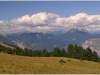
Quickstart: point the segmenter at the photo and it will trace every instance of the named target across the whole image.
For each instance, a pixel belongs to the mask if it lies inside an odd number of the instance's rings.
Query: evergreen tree
[[[79,52],[78,57],[79,59],[83,59],[84,53],[83,47],[81,46],[78,47],[79,51],[78,54]]]
[[[66,53],[67,57],[72,57],[73,47],[73,45],[71,44],[69,44],[67,50],[67,55]]]
[[[34,50],[33,52],[33,56],[38,56],[38,50]]]
[[[24,51],[23,49],[20,53],[21,56],[27,56],[26,53],[25,49]]]
[[[89,46],[86,50],[86,59],[90,61],[91,59],[92,61],[92,51]]]
[[[84,49],[83,48],[81,57],[84,61],[86,59],[86,55],[84,54],[86,54],[86,50]]]
[[[42,56],[44,57],[49,55],[47,55],[47,50],[45,48],[42,52]]]
[[[77,45],[75,43],[75,47],[74,45],[73,48],[71,56],[72,58],[76,58],[79,59],[79,49]]]
[[[24,56],[28,56],[28,49],[26,47],[25,49],[21,51],[20,55]]]
[[[8,48],[7,50],[6,48],[6,53],[11,54],[13,54],[12,49]]]
[[[17,47],[15,49],[15,53],[16,55],[20,55],[20,54],[22,50],[21,48]]]
[[[92,54],[93,58],[91,59],[94,61],[98,61],[99,58],[96,51],[93,51]]]
[[[58,57],[62,56],[61,55],[61,52],[59,48],[60,47],[54,47],[53,52],[53,56]]]
[[[37,53],[38,51],[38,55],[36,56],[41,57],[42,55],[42,50],[38,50]]]
[[[3,51],[3,48],[0,44],[0,52]]]
[[[66,57],[66,52],[64,48],[61,50],[61,55],[62,57]]]
[[[33,56],[33,51],[30,49],[27,50],[28,56]]]
[[[47,52],[46,55],[46,57],[50,57],[51,53],[50,55],[50,52]]]

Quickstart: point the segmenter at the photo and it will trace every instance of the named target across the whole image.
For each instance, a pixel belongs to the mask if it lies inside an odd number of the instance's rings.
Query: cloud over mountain
[[[42,12],[39,13],[31,15],[25,15],[21,17],[12,19],[10,22],[6,21],[4,21],[0,20],[0,30],[2,30],[8,33],[22,32],[25,31],[34,32],[38,32],[45,31],[43,32],[54,31],[62,30],[66,31],[72,28],[86,29],[87,30],[90,32],[93,32],[100,31],[100,15],[89,15],[86,13],[78,13],[78,14],[67,17],[62,17],[57,14]]]
[[[57,19],[53,22],[55,23],[52,23],[52,25],[59,26],[66,28],[74,28],[85,29],[89,31],[91,31],[100,30],[100,15],[88,15],[85,13],[79,13],[73,16],[63,18],[61,17],[55,18]]]

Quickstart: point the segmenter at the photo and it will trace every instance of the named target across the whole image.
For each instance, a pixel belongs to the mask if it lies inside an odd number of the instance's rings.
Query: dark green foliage
[[[61,64],[63,64],[67,62],[61,59],[59,62]]]
[[[95,61],[99,61],[99,55],[98,57],[97,52],[93,51],[92,53],[93,57],[92,60]]]
[[[66,57],[66,52],[64,48],[61,50],[61,55],[62,57]]]
[[[9,54],[12,54],[24,56],[28,56],[41,57],[48,57],[52,56],[57,57],[66,57],[66,52],[64,48],[62,50],[58,47],[54,47],[53,51],[49,52],[49,51],[45,49],[43,50],[33,50],[25,48],[26,49],[22,49],[18,47],[16,47],[16,48],[12,50],[12,49],[1,46],[0,47],[0,53],[1,51]]]
[[[74,45],[74,46],[71,44],[70,43],[67,49],[67,57],[79,59],[84,60],[95,61],[99,61],[99,57],[95,51],[91,52],[93,51],[88,47],[87,49],[83,49],[83,47],[81,46]]]
[[[30,48],[28,51],[28,56],[33,56],[33,52]]]
[[[66,52],[64,48],[62,50],[58,47],[54,47],[53,51],[52,52],[52,56],[59,57],[66,57]]]
[[[92,50],[88,47],[86,50],[85,56],[86,54],[86,59],[90,61],[91,59],[92,61]]]
[[[49,56],[49,54],[47,50],[45,48],[42,52],[42,56],[44,57],[47,56],[45,57]]]
[[[25,48],[26,49],[22,49],[18,47],[17,47],[14,49],[8,48],[0,45],[0,52],[6,52],[4,53],[19,55],[24,56],[39,57],[66,57],[79,59],[84,60],[95,61],[99,61],[100,63],[100,59],[98,55],[97,56],[97,52],[93,51],[88,47],[87,49],[83,49],[83,47],[82,46],[74,45],[74,46],[71,44],[69,44],[66,52],[64,48],[62,49],[61,49],[58,47],[54,47],[54,49],[53,50],[49,52],[49,51],[45,49],[43,50],[33,50]]]
[[[72,57],[73,49],[73,45],[71,44],[69,44],[67,50],[67,57]]]
[[[0,45],[0,52],[4,52],[9,54],[13,54],[15,52],[10,48],[8,48]]]
[[[61,49],[60,51],[59,47],[54,47],[53,52],[53,56],[58,57],[62,56],[61,55]]]
[[[38,50],[38,55],[36,56],[41,57],[42,55],[42,50]]]
[[[16,55],[20,55],[20,54],[22,50],[21,48],[17,47],[15,49],[15,53]]]
[[[33,56],[38,56],[38,50],[34,50],[33,52]]]

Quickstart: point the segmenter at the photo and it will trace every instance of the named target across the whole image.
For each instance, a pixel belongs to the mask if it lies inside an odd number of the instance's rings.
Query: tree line
[[[100,60],[99,56],[98,56],[96,51],[92,51],[89,47],[85,49],[84,50],[82,46],[81,46],[69,44],[66,51],[64,48],[60,49],[59,47],[54,47],[52,51],[48,51],[47,49],[41,50],[35,50],[24,48],[26,49],[22,49],[18,47],[15,47],[15,49],[8,48],[0,45],[0,52],[6,52],[4,53],[19,55],[24,56],[39,57],[66,57],[79,59],[83,60],[96,61],[100,61]]]
[[[23,56],[27,56],[40,57],[53,57],[51,56],[60,57],[66,57],[66,52],[64,48],[62,49],[61,49],[58,47],[53,47],[55,48],[51,51],[46,50],[48,49],[41,50],[37,50],[27,49],[28,48],[23,49],[18,47],[16,47],[13,49],[5,47],[0,45],[0,52],[4,52],[10,54],[20,55]]]
[[[67,49],[67,55],[66,53],[67,57],[72,58],[80,59],[84,60],[95,61],[100,61],[100,60],[99,56],[98,56],[96,51],[93,51],[89,48],[91,47],[89,47],[85,49],[84,50],[82,46],[74,45],[74,46],[71,44],[70,43]]]

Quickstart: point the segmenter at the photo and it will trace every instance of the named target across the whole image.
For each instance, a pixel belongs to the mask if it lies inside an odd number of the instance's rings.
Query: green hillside
[[[0,74],[7,74],[5,73],[10,74],[100,74],[100,63],[98,62],[87,61],[85,60],[81,61],[77,59],[68,58],[64,57],[31,57],[23,56],[11,55],[3,53],[0,53]],[[58,62],[61,60],[63,60],[67,63],[62,64]]]

